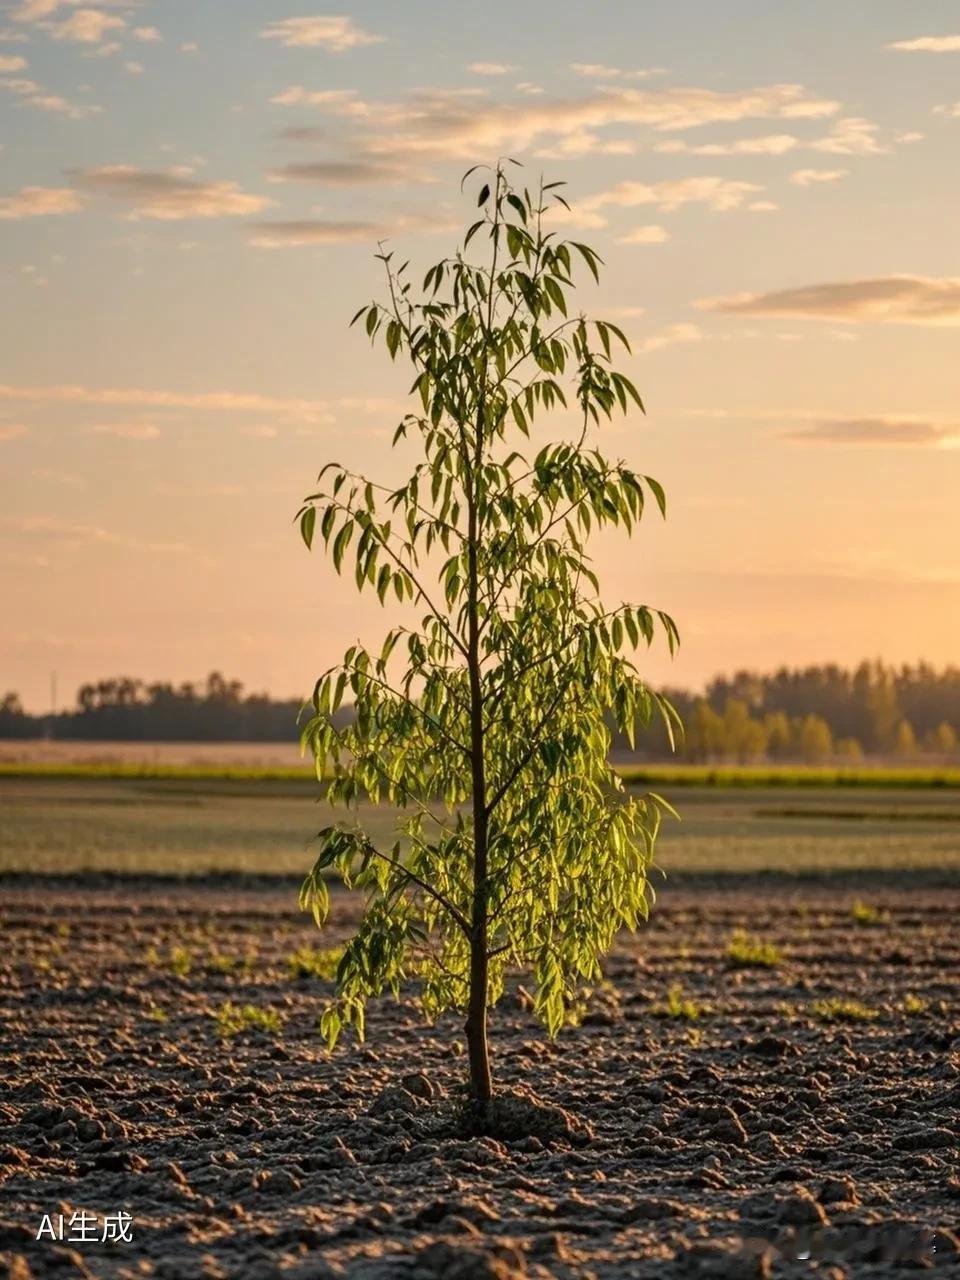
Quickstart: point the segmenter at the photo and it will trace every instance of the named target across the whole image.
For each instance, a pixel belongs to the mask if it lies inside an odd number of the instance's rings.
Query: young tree
[[[380,848],[359,825],[342,823],[319,832],[319,856],[301,891],[301,903],[322,924],[329,904],[324,876],[333,871],[366,894],[365,914],[339,965],[336,998],[320,1021],[331,1048],[345,1024],[362,1034],[366,998],[416,974],[428,1017],[452,1008],[465,1012],[471,1094],[484,1105],[492,1095],[486,1012],[502,993],[507,965],[534,967],[537,1013],[555,1034],[577,978],[594,978],[617,930],[646,918],[652,895],[646,878],[665,801],[629,794],[608,765],[608,710],[628,740],[658,712],[672,734],[678,719],[670,704],[645,686],[624,650],[651,643],[659,623],[673,651],[678,632],[667,614],[640,605],[603,606],[584,543],[593,530],[612,524],[632,533],[650,494],[663,515],[665,498],[657,482],[587,446],[591,428],[641,400],[631,381],[612,366],[612,345],[628,341],[614,324],[567,315],[575,263],[598,279],[599,256],[584,244],[561,241],[543,225],[560,183],[541,184],[537,194],[513,189],[501,164],[479,190],[479,216],[456,254],[428,270],[417,302],[406,274],[381,247],[387,299],[363,307],[352,320],[414,367],[419,410],[404,417],[393,438],[416,437],[421,458],[406,483],[390,490],[330,462],[297,516],[308,548],[318,534],[339,573],[352,555],[357,586],[423,609],[420,625],[390,629],[379,652],[355,646],[317,681],[304,734],[331,803],[388,802],[399,810],[395,843]],[[540,413],[569,404],[562,380],[571,380],[578,427],[574,440],[521,452]],[[482,266],[466,255],[472,240],[489,241]],[[351,723],[333,719],[345,696],[355,705]]]

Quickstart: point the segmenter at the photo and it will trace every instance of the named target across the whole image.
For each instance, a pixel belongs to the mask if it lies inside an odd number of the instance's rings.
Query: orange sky
[[[320,466],[333,457],[389,480],[406,464],[388,448],[408,382],[345,321],[377,288],[375,241],[384,236],[420,268],[451,250],[473,211],[457,184],[467,165],[506,153],[569,183],[573,229],[608,260],[601,288],[584,290],[580,304],[623,325],[636,345],[627,366],[650,410],[601,433],[600,444],[667,486],[669,522],[652,521],[632,544],[597,547],[607,593],[669,609],[681,626],[681,655],[650,654],[650,679],[695,686],[720,669],[861,658],[955,662],[960,631],[960,408],[960,266],[957,243],[960,27],[953,4],[855,0],[792,7],[686,0],[655,14],[645,6],[555,4],[527,7],[520,32],[499,0],[478,17],[419,0],[402,10],[347,3],[341,16],[292,17],[283,5],[218,6],[18,0],[0,18],[0,277],[0,684],[45,710],[53,670],[65,703],[81,681],[115,674],[196,680],[213,667],[279,695],[300,695],[357,635],[374,643],[388,620],[300,544],[291,519]]]

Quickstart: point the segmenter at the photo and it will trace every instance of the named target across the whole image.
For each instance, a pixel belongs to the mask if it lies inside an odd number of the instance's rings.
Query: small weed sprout
[[[890,915],[888,911],[872,906],[858,899],[853,905],[851,912],[851,917],[857,925],[864,927],[876,927],[885,926],[890,923]]]
[[[823,1023],[855,1023],[872,1021],[879,1017],[879,1012],[856,1000],[839,997],[832,997],[815,1001],[812,1007],[812,1015]]]
[[[738,929],[733,935],[727,947],[726,956],[727,966],[733,969],[748,969],[752,968],[775,969],[782,963],[782,954],[775,944],[747,934],[744,930]]]
[[[166,1011],[158,1006],[154,1006],[147,1010],[145,1016],[148,1020],[159,1023],[164,1023],[169,1020],[169,1016]]]
[[[169,966],[172,973],[178,977],[186,977],[190,973],[192,966],[192,955],[188,949],[180,946],[171,948],[169,958]]]
[[[337,971],[344,953],[343,946],[315,949],[305,945],[300,947],[287,957],[287,966],[291,978],[300,980],[310,978],[319,978],[326,981],[333,981],[337,975]]]
[[[705,1011],[703,1007],[693,1000],[684,996],[682,988],[679,984],[674,984],[668,989],[666,1002],[653,1006],[651,1013],[654,1017],[692,1022],[700,1018]]]
[[[280,1034],[283,1023],[281,1014],[275,1010],[262,1010],[251,1005],[239,1006],[227,1000],[214,1015],[218,1035],[224,1039],[230,1038],[244,1031],[251,1030],[261,1030],[271,1034]]]
[[[904,1013],[911,1017],[922,1016],[930,1011],[930,1002],[912,993],[907,993],[902,1002],[902,1008]]]

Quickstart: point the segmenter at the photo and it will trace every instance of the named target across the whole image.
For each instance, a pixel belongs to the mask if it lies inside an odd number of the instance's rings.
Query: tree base
[[[455,1134],[460,1137],[488,1137],[508,1142],[535,1136],[544,1143],[564,1142],[574,1146],[586,1146],[595,1136],[591,1126],[557,1105],[542,1102],[523,1088],[497,1092],[486,1104],[470,1098],[459,1105],[454,1116]]]

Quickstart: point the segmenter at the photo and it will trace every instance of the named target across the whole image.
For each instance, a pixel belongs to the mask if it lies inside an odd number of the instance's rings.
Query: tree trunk
[[[478,634],[475,619],[471,618],[470,630],[470,665],[474,851],[473,883],[472,888],[470,978],[468,1011],[465,1029],[468,1045],[471,1093],[475,1100],[485,1105],[492,1097],[492,1083],[487,1040],[488,952],[488,835],[489,817],[486,805],[486,788],[483,747],[482,703],[479,664],[477,657]]]
[[[471,1095],[478,1103],[487,1104],[492,1096],[492,1080],[487,1035],[487,1007],[488,965],[486,951],[486,932],[484,928],[482,944],[475,938],[472,944],[470,975],[470,992],[467,1019],[465,1025],[468,1049]]]
[[[489,817],[486,794],[482,684],[480,662],[480,632],[478,578],[478,543],[479,537],[476,487],[481,473],[483,437],[483,414],[481,409],[477,418],[472,475],[467,486],[468,508],[468,586],[467,619],[468,627],[467,660],[470,694],[471,769],[474,848],[470,949],[470,980],[467,1018],[465,1028],[468,1045],[471,1095],[484,1106],[492,1098],[492,1083],[487,1038],[488,959],[488,863]]]

